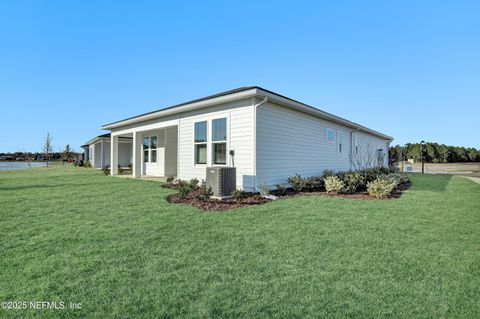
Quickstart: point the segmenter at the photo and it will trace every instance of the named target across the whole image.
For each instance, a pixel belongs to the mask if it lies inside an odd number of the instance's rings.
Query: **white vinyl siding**
[[[285,183],[287,178],[297,173],[305,177],[319,175],[326,169],[340,171],[351,170],[351,138],[352,129],[269,102],[257,109],[257,185],[273,186],[277,184]],[[361,133],[358,138],[369,137],[368,142],[386,148],[387,143],[384,139]],[[334,143],[329,143],[327,136],[329,130],[335,130]],[[342,134],[342,153],[339,152],[339,138]],[[387,152],[384,157],[388,157]]]
[[[235,165],[237,172],[237,188],[248,190],[252,190],[253,183],[253,100],[251,98],[205,108],[205,109],[180,114],[179,123],[178,178],[183,179],[187,179],[196,178],[201,180],[206,178],[206,166],[213,166],[213,157],[211,135],[211,124],[212,120],[222,118],[227,118],[227,166]],[[208,120],[207,141],[207,165],[194,165],[194,122]],[[228,154],[229,150],[234,150],[235,154],[233,158]]]
[[[382,139],[362,132],[354,132],[353,135],[354,144],[356,141],[356,145],[352,150],[352,157],[353,169],[360,169],[364,167],[379,166],[377,165],[388,166],[388,142]],[[383,163],[378,163],[378,152],[379,148],[383,150]]]

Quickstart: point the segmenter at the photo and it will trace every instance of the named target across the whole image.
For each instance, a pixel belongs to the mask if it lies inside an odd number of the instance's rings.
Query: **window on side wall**
[[[342,132],[338,132],[337,134],[338,146],[338,154],[343,154],[343,134]]]
[[[220,165],[226,165],[227,163],[227,118],[216,119],[212,120],[212,148],[213,148],[212,152],[213,164]]]
[[[384,150],[382,149],[378,149],[377,152],[378,157],[377,159],[379,164],[383,164],[384,160]]]
[[[202,121],[200,122],[196,122],[194,125],[194,164],[207,164],[207,121]]]
[[[327,128],[326,131],[326,142],[329,143],[334,143],[335,139],[335,131],[333,129]]]

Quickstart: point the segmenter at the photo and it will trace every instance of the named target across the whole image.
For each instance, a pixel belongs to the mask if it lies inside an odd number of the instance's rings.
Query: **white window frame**
[[[337,133],[337,153],[338,155],[342,155],[344,154],[345,146],[344,140],[344,135],[345,135],[343,131],[338,130]]]
[[[159,136],[154,134],[150,135],[144,135],[142,139],[142,163],[147,164],[145,163],[157,164],[158,162],[158,156],[159,140]],[[157,141],[157,147],[155,148],[156,154],[156,161],[154,162],[150,159],[152,159],[152,152],[153,148],[151,146],[151,141],[152,137],[156,137]],[[146,149],[143,148],[145,139],[148,139],[148,148]],[[148,153],[147,161],[145,161],[145,152],[147,149]]]
[[[209,132],[211,137],[211,142],[210,140],[211,148],[211,157],[212,165],[219,166],[228,166],[229,160],[229,142],[228,144],[229,138],[229,120],[228,116],[224,115],[226,116],[222,116],[211,118],[210,121],[210,128],[211,132]],[[226,124],[225,126],[226,134],[226,139],[221,141],[213,141],[213,120],[224,119]],[[225,158],[225,164],[218,164],[214,163],[214,148],[213,144],[225,144],[226,151]],[[207,147],[207,153],[208,151],[208,145]]]
[[[358,155],[359,153],[359,151],[358,138],[356,134],[353,134],[353,155]]]
[[[199,167],[204,167],[208,165],[209,159],[208,152],[209,146],[208,148],[209,142],[209,132],[210,124],[208,119],[198,119],[200,120],[196,120],[193,124],[193,134],[192,138],[193,144],[193,165]],[[195,129],[196,123],[200,123],[202,122],[206,122],[206,141],[204,142],[196,142],[195,139]],[[206,158],[205,163],[196,163],[196,145],[206,145]]]
[[[380,163],[383,167],[385,160],[385,150],[382,148],[378,148],[377,151],[377,161],[379,165]]]
[[[327,127],[325,133],[325,139],[326,143],[330,144],[334,144],[336,139],[336,133],[334,129]],[[330,141],[328,137],[328,134],[329,132],[333,132],[333,140]]]

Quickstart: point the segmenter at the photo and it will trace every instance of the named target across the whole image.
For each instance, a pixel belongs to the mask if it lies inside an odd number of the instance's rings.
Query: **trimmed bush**
[[[295,174],[294,176],[288,178],[287,182],[295,192],[301,192],[305,186],[305,181],[299,174]]]
[[[397,186],[398,184],[394,181],[393,181],[380,177],[375,180],[367,184],[367,190],[369,194],[369,195],[380,198],[385,198],[391,195],[394,190]]]
[[[344,185],[343,181],[337,176],[329,176],[325,178],[325,188],[328,194],[329,193],[340,193],[343,191]]]
[[[245,191],[237,189],[238,190],[234,190],[231,194],[231,197],[234,201],[239,202],[243,199],[247,197],[248,195]]]
[[[208,201],[213,194],[213,192],[211,188],[206,186],[206,182],[203,180],[202,180],[200,188],[200,192],[197,196],[197,199],[204,201]]]
[[[190,184],[190,183],[180,180],[178,180],[178,190],[181,197],[184,198],[188,196],[193,189]]]
[[[110,175],[110,167],[111,166],[107,165],[105,166],[104,166],[102,170],[103,170],[103,171],[106,176]]]
[[[324,178],[337,175],[338,174],[334,171],[329,169],[325,169],[327,170],[324,170],[321,176],[322,177]]]
[[[168,184],[173,184],[173,183],[175,179],[176,178],[172,176],[168,176],[170,177],[167,177],[166,182]]]
[[[366,189],[366,185],[364,177],[360,174],[356,172],[347,172],[342,174],[341,178],[344,184],[343,192],[350,194],[365,190]]]
[[[199,181],[197,178],[191,178],[189,182],[191,189],[194,189],[198,187]]]
[[[266,196],[270,194],[270,188],[266,186],[261,186],[260,189],[260,195],[262,196]]]
[[[324,191],[325,189],[324,178],[320,176],[314,176],[305,179],[305,183],[304,190],[308,192],[313,192],[318,191],[316,192]]]
[[[279,196],[285,196],[287,193],[287,188],[286,186],[281,184],[277,184],[276,186],[275,193]]]

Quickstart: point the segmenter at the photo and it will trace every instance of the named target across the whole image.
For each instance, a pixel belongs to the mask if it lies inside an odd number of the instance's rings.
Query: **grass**
[[[319,318],[373,318],[386,317],[409,318],[480,318],[480,185],[464,178],[441,175],[412,175],[413,185],[399,200],[365,201],[313,196],[282,200],[259,206],[234,210],[226,213],[206,213],[189,206],[168,204],[164,198],[173,191],[160,188],[160,183],[102,176],[102,172],[91,169],[58,166],[0,173],[0,301],[58,301],[81,303],[81,310],[0,310],[0,317],[17,318],[199,318],[203,317],[224,318]]]

